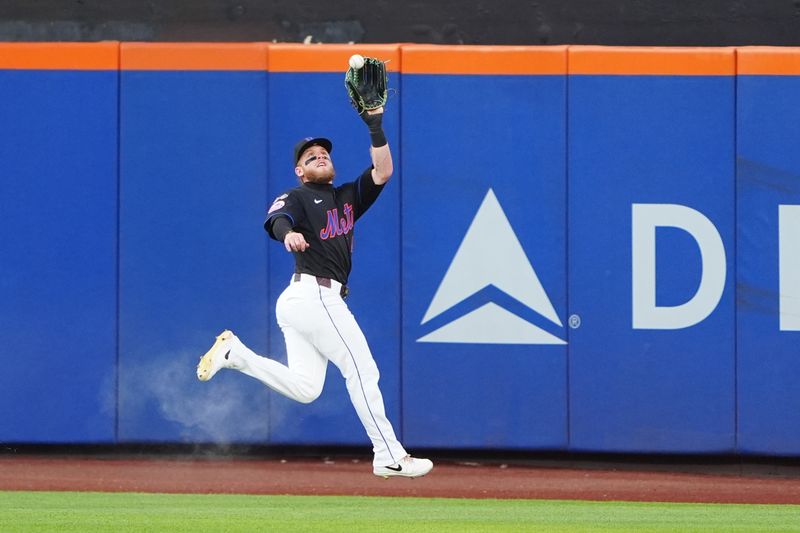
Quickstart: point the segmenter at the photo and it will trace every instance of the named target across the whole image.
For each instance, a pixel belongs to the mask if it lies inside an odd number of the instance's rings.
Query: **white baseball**
[[[365,63],[364,57],[358,54],[353,54],[349,59],[349,66],[354,69],[361,69],[364,65],[364,61]]]

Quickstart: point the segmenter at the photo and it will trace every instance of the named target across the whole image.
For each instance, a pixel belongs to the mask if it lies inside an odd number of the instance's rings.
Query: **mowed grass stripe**
[[[369,497],[209,495],[68,492],[0,492],[0,532],[76,532],[99,531],[130,532],[153,531],[187,532],[208,531],[295,531],[388,532],[545,531],[771,531],[800,531],[800,506],[782,505],[688,504],[538,500],[436,499]]]

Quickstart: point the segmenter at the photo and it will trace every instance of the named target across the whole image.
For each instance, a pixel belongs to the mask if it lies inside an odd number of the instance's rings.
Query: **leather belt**
[[[327,288],[332,288],[332,282],[330,278],[314,276],[318,285]],[[349,293],[349,290],[347,286],[341,283],[340,295],[343,299],[347,297]],[[295,273],[293,277],[294,282],[300,282],[303,276],[299,273]]]

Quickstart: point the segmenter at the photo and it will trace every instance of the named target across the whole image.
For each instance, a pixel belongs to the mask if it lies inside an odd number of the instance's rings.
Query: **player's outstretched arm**
[[[380,147],[371,147],[370,150],[374,168],[372,172],[373,181],[379,185],[386,183],[393,173],[393,164],[390,149],[388,143]]]
[[[375,183],[379,185],[386,183],[393,173],[393,163],[390,149],[382,127],[383,106],[374,110],[361,112],[361,117],[368,126],[371,140],[371,146],[370,150],[373,166],[372,176]]]

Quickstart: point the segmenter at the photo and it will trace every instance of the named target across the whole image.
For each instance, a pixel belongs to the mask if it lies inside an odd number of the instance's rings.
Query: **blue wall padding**
[[[268,337],[267,250],[262,228],[267,180],[267,72],[172,72],[124,71],[121,78],[120,177],[120,358],[119,441],[263,441],[269,438],[269,396],[257,381],[225,371],[208,384],[196,380],[194,366],[224,328],[232,329],[253,350],[265,352]]]
[[[800,373],[800,333],[796,330],[781,330],[779,314],[779,205],[800,206],[800,154],[796,144],[800,113],[796,102],[800,84],[799,76],[739,76],[737,88],[737,112],[738,280],[737,294],[739,447],[745,453],[778,454],[798,454],[800,448],[800,391],[796,380]],[[793,241],[795,247],[800,246],[800,227],[794,226]]]
[[[569,352],[570,366],[570,450],[626,452],[733,452],[735,443],[734,226],[734,78],[730,76],[571,76],[569,90],[569,311],[581,317],[581,326],[571,331]],[[724,294],[715,310],[697,326],[671,330],[632,328],[632,204],[679,204],[700,212],[716,226],[725,247],[727,271]],[[681,229],[663,228],[656,232],[656,304],[671,307],[687,301],[696,292],[700,278],[700,256],[694,239]]]
[[[29,71],[0,71],[0,233],[0,328],[2,332],[4,369],[0,377],[0,440],[9,442],[113,442],[115,438],[116,403],[117,175],[117,103],[118,71]]]
[[[466,328],[490,337],[495,326],[509,320],[523,320],[523,329],[539,328],[562,340],[566,339],[565,208],[566,76],[463,76],[405,75],[403,83],[402,159],[403,179],[403,427],[408,445],[442,447],[564,448],[567,442],[567,374],[565,345],[479,344],[459,342],[467,332],[442,330],[470,313],[479,323]],[[512,275],[497,279],[489,271],[488,286],[465,289],[462,301],[450,301],[439,314],[421,323],[446,273],[466,287],[480,270],[499,271],[489,258],[504,251],[493,247],[492,235],[505,228],[484,226],[479,232],[484,260],[480,265],[469,262],[449,267],[490,189],[527,256],[560,320],[561,327],[517,300],[529,280]],[[454,342],[428,342],[419,340],[438,331]],[[509,318],[489,302],[498,302],[515,316]],[[500,332],[498,341],[510,340],[508,335]],[[460,95],[456,105],[451,98]]]
[[[385,127],[396,169],[381,197],[357,225],[349,303],[378,363],[386,411],[404,445],[412,451],[427,448],[540,450],[602,452],[800,455],[799,332],[781,329],[779,253],[778,209],[800,206],[798,76],[662,75],[456,75],[391,72]],[[368,130],[347,102],[341,73],[242,71],[86,71],[0,70],[0,243],[0,319],[5,367],[0,380],[0,441],[43,443],[193,442],[369,446],[338,370],[330,365],[323,395],[311,405],[296,404],[240,373],[222,371],[208,384],[195,379],[195,364],[223,329],[232,329],[252,350],[285,362],[285,348],[273,306],[294,272],[292,257],[261,228],[273,198],[297,184],[291,147],[303,136],[326,136],[332,140],[337,184],[356,178],[370,163]],[[633,327],[633,206],[681,206],[706,218],[724,246],[724,280],[718,302],[700,322],[675,329]],[[692,300],[704,278],[702,245],[686,230],[666,225],[655,230],[654,302],[663,309]],[[798,238],[786,246],[800,246],[800,227],[785,229]]]

